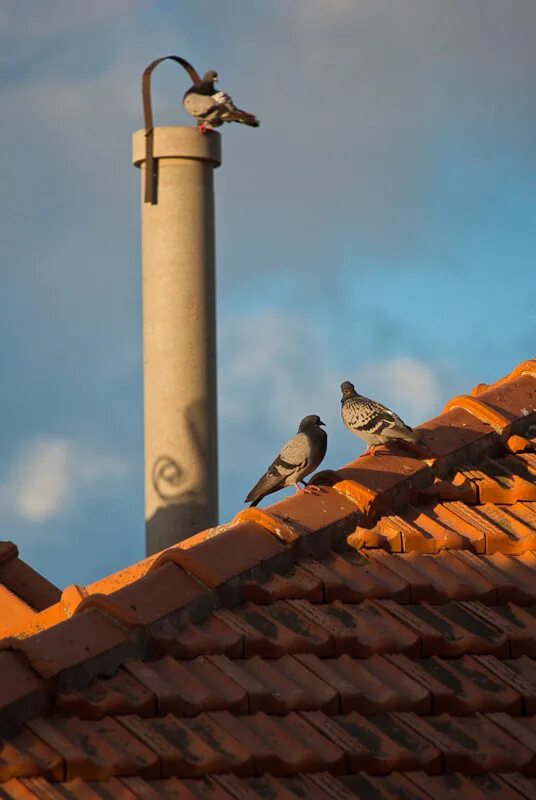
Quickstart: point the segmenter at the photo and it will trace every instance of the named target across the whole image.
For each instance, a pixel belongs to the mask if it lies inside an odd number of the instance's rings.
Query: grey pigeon
[[[203,133],[220,126],[225,122],[237,122],[254,127],[258,127],[260,123],[255,116],[236,107],[228,94],[215,90],[214,83],[218,81],[217,71],[211,70],[206,72],[201,81],[192,85],[184,94],[182,102],[185,111],[196,119],[199,130]]]
[[[265,473],[249,493],[245,500],[255,506],[267,495],[288,486],[294,485],[297,492],[311,492],[320,491],[319,487],[307,485],[302,490],[299,486],[305,477],[313,472],[321,463],[325,455],[327,447],[327,433],[321,428],[325,425],[317,415],[308,415],[302,419],[297,434],[283,445],[278,455]]]
[[[405,424],[400,417],[381,403],[370,399],[357,393],[352,383],[346,381],[341,384],[342,397],[341,402],[341,414],[344,424],[350,431],[364,440],[367,445],[366,456],[373,448],[394,440],[405,442],[417,449],[428,450],[427,446],[420,434]]]

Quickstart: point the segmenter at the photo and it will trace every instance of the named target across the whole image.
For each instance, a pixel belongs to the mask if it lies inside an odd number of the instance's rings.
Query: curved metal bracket
[[[194,84],[198,83],[202,80],[197,72],[188,61],[175,55],[169,55],[155,60],[149,64],[143,72],[142,81],[142,95],[146,143],[145,188],[144,202],[153,204],[157,203],[157,161],[154,157],[154,132],[151,93],[151,76],[155,68],[162,62],[166,60],[171,60],[183,67]]]

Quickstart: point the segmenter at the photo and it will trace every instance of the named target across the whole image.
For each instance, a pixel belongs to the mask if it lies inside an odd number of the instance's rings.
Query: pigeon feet
[[[365,452],[361,454],[358,458],[361,458],[366,456],[373,455],[377,454],[377,451],[381,449],[384,446],[380,444],[381,445],[374,445],[367,448]]]
[[[295,484],[296,493],[299,494],[309,493],[310,494],[319,494],[323,491],[322,487],[310,484],[304,484],[303,488],[299,486],[299,482]]]
[[[201,134],[205,134],[209,131],[211,131],[215,130],[213,126],[208,123],[204,122],[202,124],[198,125],[198,130]]]
[[[316,485],[308,484],[303,488],[303,493],[315,494],[317,495],[322,493],[324,488]]]

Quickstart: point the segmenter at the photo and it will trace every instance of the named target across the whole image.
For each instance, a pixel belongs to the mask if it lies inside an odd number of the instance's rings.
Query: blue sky
[[[501,376],[535,351],[536,113],[534,109],[536,8],[533,0],[404,0],[292,0],[202,0],[194,4],[149,0],[22,0],[0,6],[1,179],[2,291],[0,295],[0,361],[3,373],[0,479],[0,537],[17,541],[23,558],[59,585],[88,582],[144,556],[143,523],[139,175],[130,162],[130,135],[141,126],[140,75],[152,58],[176,52],[199,69],[218,68],[222,88],[263,120],[259,130],[233,127],[223,130],[223,164],[216,174],[221,516],[225,522],[242,506],[243,497],[305,413],[318,413],[327,421],[330,441],[325,467],[337,467],[363,450],[339,422],[339,382],[351,378],[363,392],[389,403],[412,424],[437,414],[450,396]],[[185,81],[174,65],[163,65],[155,76],[153,92],[157,124],[186,124],[179,105]]]

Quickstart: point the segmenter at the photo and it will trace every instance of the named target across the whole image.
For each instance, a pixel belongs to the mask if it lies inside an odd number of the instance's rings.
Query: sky
[[[536,2],[525,0],[199,0],[195,4],[164,0],[0,0],[0,232],[2,245],[0,307],[1,420],[0,429],[0,538],[17,542],[22,558],[60,587],[94,580],[144,557],[139,173],[130,162],[130,136],[142,123],[140,80],[144,67],[156,57],[173,53],[189,59],[199,71],[218,69],[221,88],[262,120],[258,130],[232,125],[223,130],[223,163],[216,175],[218,365],[221,522],[228,520],[243,506],[243,498],[306,413],[318,413],[327,423],[329,446],[324,468],[335,468],[355,458],[364,447],[343,428],[339,415],[340,381],[351,379],[362,393],[389,404],[412,425],[436,415],[451,396],[500,377],[536,351],[536,283],[534,262],[536,229]],[[175,65],[167,62],[152,78],[156,125],[189,124],[179,103],[188,81]]]

